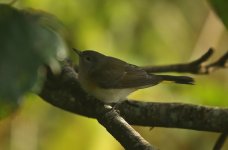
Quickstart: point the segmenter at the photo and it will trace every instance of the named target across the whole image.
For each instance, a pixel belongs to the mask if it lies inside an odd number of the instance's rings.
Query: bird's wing
[[[158,76],[155,76],[151,74],[149,74],[140,68],[136,66],[128,64],[125,68],[124,74],[123,72],[121,79],[120,77],[117,83],[114,88],[140,88],[155,85],[162,81],[161,80]]]
[[[137,88],[149,86],[158,84],[162,80],[157,76],[156,76],[149,74],[139,67],[135,66],[136,65],[127,64],[127,63],[117,59],[113,60],[104,64],[103,68],[107,68],[101,72],[97,73],[94,73],[92,78],[93,78],[95,83],[99,86],[103,88],[112,89],[131,88]],[[113,65],[108,64],[111,62],[112,64]],[[112,66],[112,68],[111,68],[107,66]]]

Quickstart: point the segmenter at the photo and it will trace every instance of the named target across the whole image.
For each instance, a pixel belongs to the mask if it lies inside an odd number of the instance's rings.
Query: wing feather
[[[96,72],[92,73],[92,78],[97,85],[103,88],[112,89],[131,88],[137,88],[149,86],[158,84],[162,80],[159,77],[148,73],[139,67],[134,65],[129,64],[125,62],[115,58],[109,57],[109,61],[108,61],[101,66],[103,68],[102,72]],[[109,67],[112,66],[111,68]]]

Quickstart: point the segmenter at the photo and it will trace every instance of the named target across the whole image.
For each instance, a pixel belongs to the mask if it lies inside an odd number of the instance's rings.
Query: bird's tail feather
[[[179,76],[165,75],[159,75],[157,76],[161,77],[163,81],[170,81],[180,84],[189,84],[193,85],[194,83],[194,79],[190,77],[186,76]]]

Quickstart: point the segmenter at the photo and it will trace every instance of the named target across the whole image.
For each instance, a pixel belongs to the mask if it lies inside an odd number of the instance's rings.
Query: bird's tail
[[[193,85],[194,83],[194,79],[190,77],[186,76],[179,76],[165,75],[159,75],[157,76],[161,77],[163,81],[170,81],[180,84],[189,84]]]

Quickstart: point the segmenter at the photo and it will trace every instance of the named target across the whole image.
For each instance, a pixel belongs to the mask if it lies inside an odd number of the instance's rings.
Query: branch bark
[[[155,150],[156,148],[150,144],[140,136],[140,134],[133,129],[119,114],[114,108],[110,109],[106,108],[104,104],[98,100],[88,96],[81,88],[76,77],[77,75],[73,68],[69,66],[64,66],[61,75],[55,75],[51,73],[50,69],[48,69],[47,79],[45,83],[42,91],[40,95],[45,101],[55,106],[74,113],[97,119],[99,123],[103,125],[112,136],[116,138],[125,149],[130,150]]]
[[[228,131],[228,109],[225,108],[211,107],[179,103],[167,103],[145,102],[141,102],[130,100],[132,101],[127,101],[122,104],[117,106],[120,111],[122,116],[131,124],[145,126],[159,127],[178,128],[189,129],[203,131],[221,132]]]
[[[125,149],[129,149],[133,150],[138,148],[145,149],[155,149],[146,141],[132,128],[127,124],[157,127],[180,128],[204,131],[209,131],[227,133],[228,129],[228,108],[223,108],[202,106],[179,103],[164,103],[146,102],[134,101],[136,100],[126,101],[114,106],[120,113],[118,113],[114,110],[107,111],[102,102],[92,97],[88,96],[86,92],[82,90],[77,78],[77,74],[72,66],[67,63],[62,68],[61,74],[57,75],[53,74],[50,69],[47,69],[47,78],[40,95],[45,101],[57,107],[70,112],[92,118],[96,118],[122,145]],[[183,64],[159,67],[148,67],[148,72],[163,72],[168,71],[187,72],[199,74],[207,74],[211,68],[226,67],[228,57],[228,53],[227,53],[217,61],[204,67],[203,70],[207,67],[206,71],[202,71],[202,63],[208,59],[214,51],[210,50],[208,52],[197,60],[187,64]],[[186,70],[182,69],[188,66]]]
[[[100,115],[97,119],[99,122],[101,124],[106,128],[108,132],[118,140],[123,146],[126,150],[155,150],[156,148],[150,145],[146,140],[141,137],[141,135],[132,128],[119,114],[115,109],[111,109],[101,114]]]
[[[211,107],[194,105],[190,104],[176,103],[167,103],[145,102],[131,100],[120,103],[114,107],[119,110],[122,117],[129,123],[134,125],[151,126],[164,127],[181,128],[204,131],[208,131],[221,132],[228,131],[228,109],[226,108]],[[77,77],[76,73],[71,66],[65,66],[63,70],[62,74],[57,77],[49,74],[48,78],[40,95],[44,100],[50,103],[55,106],[71,112],[92,118],[97,118],[102,110],[103,110],[104,104],[98,100],[91,97],[88,97],[86,93],[82,90],[76,77]]]

